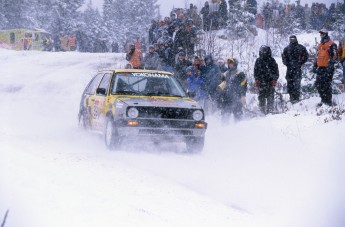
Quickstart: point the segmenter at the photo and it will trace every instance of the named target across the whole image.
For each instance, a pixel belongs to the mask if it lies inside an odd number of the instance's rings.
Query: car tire
[[[112,117],[107,117],[105,126],[104,135],[104,139],[106,147],[110,150],[116,150],[120,149],[121,142],[118,134],[117,129],[114,122]]]
[[[186,144],[187,152],[192,153],[197,153],[202,152],[204,145],[204,137],[191,137],[193,138],[189,138],[186,140]]]

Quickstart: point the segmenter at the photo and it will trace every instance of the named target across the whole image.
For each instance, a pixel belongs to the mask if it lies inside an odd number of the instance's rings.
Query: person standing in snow
[[[221,89],[220,93],[221,95],[220,100],[220,104],[221,114],[224,121],[228,121],[231,113],[234,115],[235,119],[240,119],[243,113],[242,107],[246,105],[246,99],[245,99],[247,88],[247,82],[245,74],[237,70],[238,63],[236,59],[232,58],[227,58],[228,69],[224,75],[224,79],[223,86],[221,85],[218,86],[218,89]]]
[[[130,44],[130,49],[128,53],[126,55],[126,60],[132,65],[134,69],[138,69],[142,68],[142,64],[143,60],[142,52],[140,50],[136,49],[134,44]]]
[[[264,45],[260,47],[259,54],[259,58],[257,58],[255,62],[254,71],[255,85],[258,90],[258,97],[260,110],[265,114],[273,112],[274,102],[274,96],[275,88],[279,75],[278,65],[275,60],[272,56],[271,47]]]
[[[338,56],[337,51],[337,45],[330,38],[326,29],[321,29],[319,32],[321,37],[321,41],[319,45],[318,44],[317,57],[315,64],[314,62],[313,72],[317,74],[316,78],[315,85],[321,98],[321,102],[317,105],[321,107],[323,103],[327,105],[332,106],[332,82],[334,70],[334,65]]]
[[[144,68],[148,70],[157,70],[160,61],[159,56],[157,52],[155,52],[155,49],[153,45],[151,45],[150,44],[148,54],[147,52],[144,58]]]
[[[217,109],[216,105],[217,106],[219,99],[219,92],[217,91],[217,87],[222,81],[220,68],[214,63],[213,57],[211,55],[207,55],[206,57],[205,55],[205,66],[203,70],[201,75],[203,79],[204,85],[204,90],[205,90],[208,97],[208,100],[206,104],[205,109],[210,113],[214,113]]]
[[[176,77],[181,84],[184,89],[186,89],[187,78],[186,73],[186,68],[192,65],[192,62],[187,59],[186,58],[186,53],[183,51],[182,51],[178,54],[178,58],[175,64],[174,70],[175,68],[175,73]]]
[[[210,21],[209,14],[210,10],[209,7],[209,3],[207,0],[204,4],[204,7],[201,9],[200,14],[202,14],[203,26],[203,30],[205,31],[209,31],[210,29]]]
[[[198,103],[204,107],[205,106],[205,102],[207,98],[207,96],[205,91],[203,88],[203,80],[200,75],[200,71],[195,69],[193,66],[188,66],[185,71],[187,79],[186,82],[187,91],[189,92],[193,92],[195,96],[192,98],[197,101],[198,101]]]
[[[300,92],[301,88],[302,72],[301,67],[308,59],[309,55],[306,49],[303,45],[299,44],[295,35],[290,35],[289,40],[290,44],[284,48],[282,55],[282,60],[284,65],[287,66],[286,78],[287,82],[287,90],[289,94],[291,103],[295,103],[300,101]]]
[[[224,60],[221,58],[217,60],[218,67],[220,68],[221,73],[226,73],[224,72],[228,71],[228,69],[225,64]]]
[[[343,39],[343,40],[339,42],[339,46],[338,51],[339,61],[340,61],[343,68],[343,84],[345,84],[345,39]],[[345,28],[344,31],[345,33]]]

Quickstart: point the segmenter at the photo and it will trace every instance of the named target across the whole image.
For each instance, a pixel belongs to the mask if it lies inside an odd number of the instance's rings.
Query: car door
[[[93,130],[94,114],[94,110],[93,112],[95,99],[96,94],[96,90],[98,87],[104,75],[104,73],[100,73],[95,76],[89,84],[84,93],[83,98],[85,105],[85,109],[87,113],[87,118],[88,124]]]
[[[109,101],[107,98],[109,94],[109,87],[112,74],[110,73],[105,73],[97,88],[93,97],[93,107],[92,111],[93,120],[92,125],[93,123],[93,128],[98,131],[102,131],[104,127],[106,113],[109,107]]]

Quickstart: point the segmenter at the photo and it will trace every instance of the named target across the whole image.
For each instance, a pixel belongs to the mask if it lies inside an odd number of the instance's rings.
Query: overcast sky
[[[158,4],[160,4],[161,8],[161,15],[164,16],[168,16],[170,12],[173,7],[178,8],[184,8],[184,7],[189,5],[189,3],[192,3],[198,6],[199,8],[204,5],[205,0],[173,0],[175,1],[167,0],[158,0]],[[307,2],[311,7],[311,3],[314,2],[324,3],[328,6],[328,8],[331,3],[335,3],[338,1],[336,0],[301,0],[301,5],[305,5]],[[102,9],[103,0],[92,0],[93,4],[99,8],[100,9]],[[280,0],[280,2],[288,2],[292,3],[296,1],[292,0]],[[262,2],[266,0],[257,0],[258,2]]]

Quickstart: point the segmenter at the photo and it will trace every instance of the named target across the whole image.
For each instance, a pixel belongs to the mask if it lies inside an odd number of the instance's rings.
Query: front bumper
[[[127,139],[150,138],[158,140],[160,139],[181,140],[185,138],[196,137],[204,137],[207,127],[207,123],[203,121],[181,120],[164,120],[142,119],[130,119],[128,120],[121,120],[115,121],[115,123],[119,136]]]

